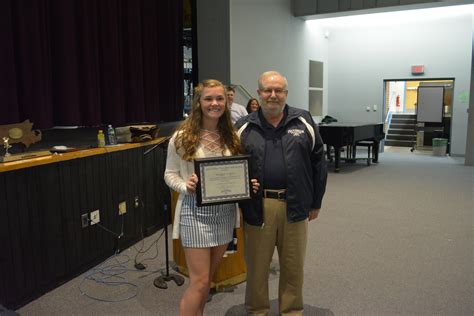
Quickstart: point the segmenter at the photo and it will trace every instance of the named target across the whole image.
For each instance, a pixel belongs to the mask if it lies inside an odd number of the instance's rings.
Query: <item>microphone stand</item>
[[[167,206],[168,205],[164,204],[164,222],[165,244],[166,268],[166,273],[158,277],[154,279],[153,284],[157,287],[161,289],[167,289],[168,287],[166,282],[170,281],[174,281],[178,286],[184,285],[184,279],[182,276],[175,274],[169,274],[169,264],[168,241],[168,215]],[[145,156],[158,147],[158,144],[145,151],[143,155]]]
[[[155,145],[147,150],[145,151],[143,155],[145,156],[146,155],[152,151],[160,145],[158,144]]]
[[[184,284],[184,279],[182,276],[175,274],[170,274],[169,271],[169,266],[168,243],[168,232],[167,225],[168,227],[167,210],[167,206],[168,205],[164,204],[164,212],[165,228],[164,226],[165,232],[165,243],[166,265],[166,274],[163,274],[155,279],[153,283],[156,287],[163,289],[167,289],[167,283],[165,283],[169,281],[173,281],[179,286],[180,286]]]

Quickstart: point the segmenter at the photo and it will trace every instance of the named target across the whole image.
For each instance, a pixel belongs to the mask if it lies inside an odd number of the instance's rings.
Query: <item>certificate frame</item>
[[[196,190],[196,202],[198,207],[238,202],[251,199],[252,188],[249,174],[250,160],[250,155],[239,155],[235,156],[227,156],[207,158],[197,158],[194,160],[195,172],[198,178]]]

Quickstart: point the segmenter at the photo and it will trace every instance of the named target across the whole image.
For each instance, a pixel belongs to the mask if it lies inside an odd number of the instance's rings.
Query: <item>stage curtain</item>
[[[0,6],[0,125],[15,123],[28,119],[34,123],[34,128],[50,128],[54,126],[93,126],[105,124],[121,125],[129,123],[150,122],[165,122],[178,120],[182,117],[183,97],[183,55],[182,51],[183,13],[182,1],[165,0],[1,0]]]

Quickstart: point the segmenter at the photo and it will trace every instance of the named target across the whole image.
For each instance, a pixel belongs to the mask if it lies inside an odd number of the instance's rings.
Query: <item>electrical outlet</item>
[[[119,211],[119,215],[122,215],[126,213],[126,201],[122,201],[124,202],[120,202],[118,206]]]
[[[137,208],[138,208],[140,204],[139,201],[139,197],[137,196],[135,196],[134,203],[134,207]]]
[[[87,213],[81,215],[82,228],[84,228],[88,226],[89,224],[89,218]]]
[[[99,210],[96,210],[90,213],[91,226],[92,225],[96,224],[100,222],[100,214]]]

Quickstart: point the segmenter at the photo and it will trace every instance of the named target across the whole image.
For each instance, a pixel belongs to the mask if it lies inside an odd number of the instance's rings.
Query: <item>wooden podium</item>
[[[211,287],[216,289],[225,288],[244,282],[246,279],[246,266],[244,258],[244,251],[243,220],[241,215],[241,227],[237,228],[237,251],[222,258],[222,259],[213,278]],[[179,272],[187,276],[188,274],[184,251],[180,239],[173,239],[173,259],[177,266]],[[171,195],[172,205],[172,219],[174,219],[175,208],[179,194],[173,191]]]

